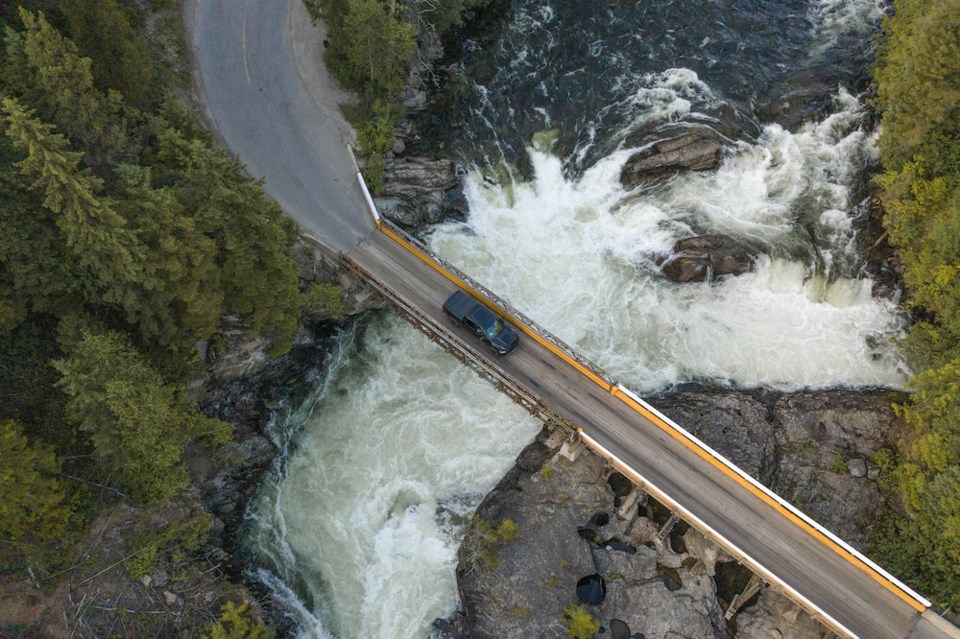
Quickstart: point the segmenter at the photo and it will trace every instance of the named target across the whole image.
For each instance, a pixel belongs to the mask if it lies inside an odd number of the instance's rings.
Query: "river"
[[[871,281],[862,276],[862,248],[855,232],[857,217],[866,214],[858,196],[877,155],[860,94],[884,3],[877,0],[694,0],[554,2],[516,0],[490,41],[464,43],[462,88],[438,134],[467,165],[468,220],[438,225],[425,238],[434,249],[639,392],[652,392],[689,380],[738,387],[799,388],[901,386],[907,374],[893,344],[904,325],[893,302],[871,298]],[[311,398],[273,433],[286,451],[251,508],[245,543],[256,559],[255,573],[285,602],[303,637],[350,639],[422,639],[430,636],[432,620],[456,609],[455,556],[463,523],[540,427],[536,421],[399,319],[380,312],[342,336],[330,366]],[[717,173],[681,175],[642,193],[625,194],[618,181],[619,169],[639,141],[683,125],[710,127],[728,139],[730,150]],[[723,233],[749,243],[762,253],[752,273],[711,283],[675,285],[659,276],[654,261],[680,238],[699,233]]]

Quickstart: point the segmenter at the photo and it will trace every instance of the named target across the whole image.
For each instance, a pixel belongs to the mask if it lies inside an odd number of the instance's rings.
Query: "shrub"
[[[242,603],[239,607],[228,601],[222,608],[220,618],[210,626],[209,632],[203,636],[203,639],[272,639],[274,635],[255,615],[246,603]]]
[[[584,604],[572,604],[564,610],[563,615],[565,623],[565,629],[568,635],[574,639],[589,639],[595,635],[600,629],[600,623],[598,619],[592,615]]]

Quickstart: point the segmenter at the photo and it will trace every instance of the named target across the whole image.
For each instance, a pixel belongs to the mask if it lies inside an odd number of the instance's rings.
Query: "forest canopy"
[[[877,178],[886,215],[884,222],[900,259],[907,293],[905,307],[915,320],[903,347],[915,371],[910,402],[896,408],[909,427],[901,441],[893,477],[911,518],[889,524],[877,546],[891,568],[946,605],[960,606],[960,576],[955,569],[960,563],[960,0],[896,0],[894,14],[884,21],[881,50],[875,75],[878,87],[877,106],[882,118],[882,131],[879,142],[884,173]]]
[[[180,106],[189,78],[178,76],[178,50],[149,30],[141,4],[119,0],[25,0],[0,4],[0,228],[0,389],[8,400],[0,408],[0,479],[9,498],[0,512],[0,564],[42,570],[67,552],[65,532],[90,515],[90,486],[101,486],[138,503],[161,503],[189,484],[182,452],[192,443],[216,447],[230,440],[231,426],[198,413],[196,392],[186,389],[203,372],[205,347],[214,342],[224,316],[233,317],[270,342],[273,355],[289,350],[304,304],[318,304],[302,295],[291,248],[298,231],[234,158],[215,147],[205,130]]]

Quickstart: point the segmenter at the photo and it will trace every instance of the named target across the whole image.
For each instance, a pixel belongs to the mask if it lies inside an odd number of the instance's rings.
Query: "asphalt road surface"
[[[334,248],[346,252],[374,229],[355,178],[356,170],[345,144],[352,139],[352,133],[335,106],[343,95],[319,65],[317,32],[312,32],[300,0],[194,0],[186,5],[186,23],[195,61],[195,82],[212,128],[255,178],[265,178],[265,189],[284,211],[306,230],[318,235]]]
[[[678,503],[862,639],[942,639],[960,637],[958,630],[928,611],[922,615],[877,580],[873,574],[852,563],[748,491],[744,487],[585,376],[540,344],[522,335],[517,349],[505,357],[487,356],[506,373],[659,488]],[[347,255],[408,303],[484,353],[477,338],[442,313],[442,304],[456,285],[384,234],[373,234]]]

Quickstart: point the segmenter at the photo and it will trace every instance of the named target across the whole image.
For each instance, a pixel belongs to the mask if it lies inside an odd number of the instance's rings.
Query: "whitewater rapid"
[[[578,138],[559,152],[564,124],[539,111],[540,127],[525,151],[531,178],[521,179],[505,148],[466,176],[469,219],[435,226],[424,238],[438,253],[505,298],[638,392],[654,392],[690,380],[735,387],[822,388],[839,385],[901,387],[908,374],[894,346],[904,324],[893,301],[871,298],[871,281],[861,276],[861,248],[854,232],[859,182],[876,157],[873,136],[864,129],[864,109],[856,97],[836,87],[828,111],[791,131],[780,125],[758,123],[750,139],[731,142],[718,172],[679,175],[653,189],[626,193],[617,179],[635,132],[677,124],[715,126],[725,97],[690,68],[665,66],[633,77],[616,104],[617,126],[593,114],[578,119]],[[453,613],[457,605],[454,568],[461,526],[541,426],[504,396],[390,313],[377,313],[344,335],[313,397],[273,433],[286,451],[252,507],[245,541],[259,566],[254,573],[286,604],[301,637],[329,639],[423,639],[430,634],[433,619]],[[674,285],[659,275],[656,263],[678,239],[704,233],[723,233],[748,244],[759,255],[753,272],[712,282]],[[884,8],[878,0],[820,0],[810,3],[820,47],[834,47],[844,34],[875,25]],[[480,102],[476,126],[497,132],[493,102]],[[548,23],[554,15],[541,10],[535,19]]]

